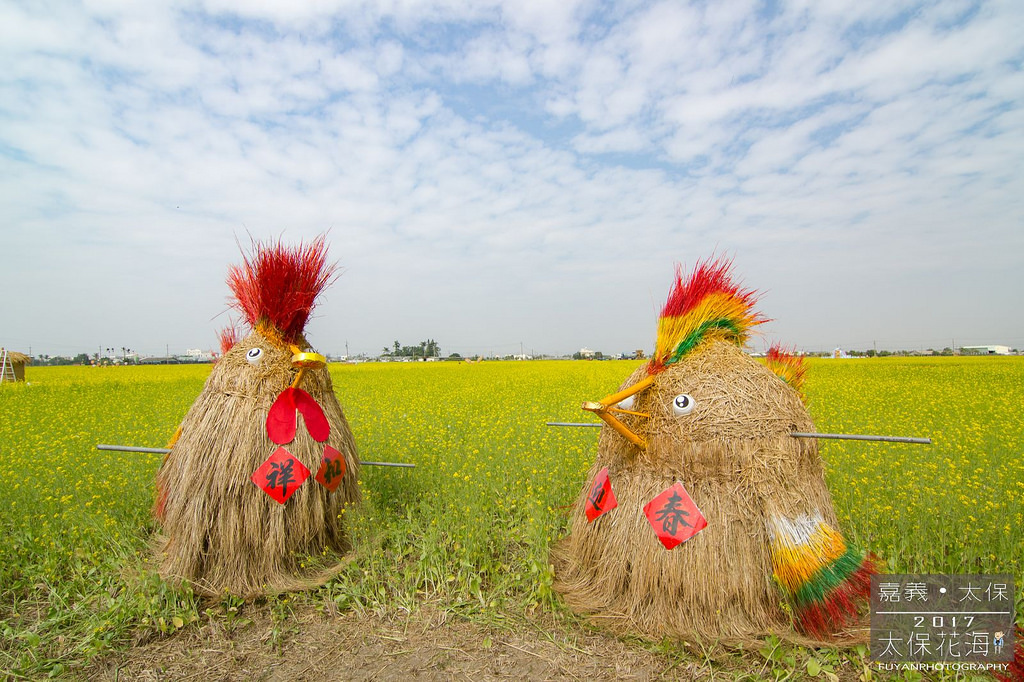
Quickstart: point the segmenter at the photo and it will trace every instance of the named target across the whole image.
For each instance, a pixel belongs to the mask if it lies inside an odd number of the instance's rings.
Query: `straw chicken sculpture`
[[[227,592],[243,596],[308,587],[327,578],[329,569],[313,575],[302,569],[302,556],[346,552],[349,544],[340,516],[345,505],[359,501],[357,482],[359,463],[351,431],[336,396],[324,357],[311,351],[303,331],[318,296],[334,279],[335,265],[327,263],[325,242],[322,236],[309,244],[290,249],[280,244],[253,245],[253,252],[229,270],[228,283],[234,297],[232,306],[242,314],[252,331],[240,341],[232,331],[222,335],[223,356],[215,365],[201,393],[187,413],[157,475],[155,516],[163,527],[157,550],[161,573],[167,578],[188,580],[199,592],[214,594]]]
[[[766,367],[741,350],[752,328],[766,321],[754,309],[756,294],[733,283],[728,260],[700,262],[685,281],[680,272],[659,320],[655,354],[612,395],[582,406],[603,418],[596,460],[572,513],[570,535],[557,543],[552,552],[556,587],[570,606],[618,628],[658,636],[695,636],[722,641],[740,641],[774,633],[789,633],[794,639],[831,640],[846,637],[869,593],[872,561],[864,552],[848,545],[840,534],[815,439],[793,438],[790,433],[815,430],[799,393],[803,370],[799,360],[773,347]]]

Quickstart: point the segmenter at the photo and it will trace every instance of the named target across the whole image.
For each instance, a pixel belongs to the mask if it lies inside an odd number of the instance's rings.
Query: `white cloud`
[[[314,335],[331,351],[347,338],[356,350],[431,336],[470,352],[521,339],[540,350],[567,351],[588,343],[612,351],[648,346],[675,259],[689,263],[714,251],[733,253],[749,285],[771,289],[777,332],[805,347],[842,343],[844,337],[906,339],[944,337],[953,323],[924,317],[900,323],[899,288],[911,288],[923,311],[940,308],[929,295],[976,298],[999,311],[1024,281],[1022,70],[1024,9],[1015,3],[968,6],[877,3],[787,3],[769,18],[752,1],[724,4],[544,2],[239,3],[190,1],[134,7],[113,3],[0,6],[0,198],[8,214],[2,236],[23,255],[0,274],[8,289],[28,286],[51,304],[42,308],[7,297],[4,312],[34,348],[95,345],[114,335],[143,350],[195,346],[224,323],[224,273],[247,234],[301,239],[331,228],[332,252],[347,270],[314,322]],[[848,315],[808,316],[858,289],[871,293],[876,314],[858,303]],[[1001,334],[1012,345],[1024,345],[1024,329],[1002,316],[1004,328],[975,321],[978,334]],[[608,309],[623,318],[609,327]]]

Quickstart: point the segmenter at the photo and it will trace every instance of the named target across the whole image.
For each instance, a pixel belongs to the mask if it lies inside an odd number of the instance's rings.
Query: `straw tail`
[[[318,296],[336,277],[336,264],[328,264],[324,235],[307,244],[300,244],[294,248],[288,248],[280,243],[265,245],[253,242],[251,255],[243,256],[243,266],[230,266],[227,282],[234,296],[231,306],[240,312],[251,327],[259,329],[271,337],[278,336],[286,343],[294,343],[301,336]]]
[[[785,348],[778,344],[773,344],[769,349],[766,355],[766,366],[777,376],[797,391],[803,401],[807,401],[803,390],[806,369],[804,357],[796,354],[793,350]]]
[[[870,576],[877,571],[871,558],[863,551],[847,545],[838,531],[824,521],[820,515],[805,516],[794,519],[776,517],[770,522],[771,550],[770,554],[774,575],[793,607],[797,628],[806,634],[824,639],[832,637],[855,623],[859,617],[859,611],[870,595]]]
[[[654,354],[648,365],[648,373],[653,375],[678,362],[703,343],[716,339],[742,346],[746,341],[751,328],[768,321],[753,309],[757,295],[753,290],[742,289],[731,278],[731,261],[723,259],[698,262],[690,276],[684,281],[681,269],[677,268],[676,281],[660,316]]]
[[[221,354],[221,356],[225,355],[241,340],[241,336],[237,328],[233,324],[226,327],[219,332],[218,337]]]

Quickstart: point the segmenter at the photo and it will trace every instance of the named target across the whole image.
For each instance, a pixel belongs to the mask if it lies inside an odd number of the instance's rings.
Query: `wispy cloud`
[[[648,346],[676,259],[689,263],[714,251],[732,253],[750,285],[769,290],[763,302],[775,335],[806,348],[848,345],[948,346],[947,338],[1024,345],[1024,323],[1005,314],[1024,283],[1024,71],[1024,7],[1014,2],[857,2],[599,3],[595,2],[255,3],[185,0],[134,7],[108,2],[8,4],[0,8],[0,166],[4,243],[19,256],[4,266],[0,281],[9,290],[32,290],[33,297],[8,297],[2,305],[12,344],[52,353],[114,342],[147,350],[210,344],[224,306],[223,272],[247,234],[302,239],[330,228],[331,251],[346,269],[313,324],[312,339],[326,350],[374,350],[397,339],[438,338],[452,350],[485,351],[522,341],[536,349],[561,352],[586,344],[612,351]]]

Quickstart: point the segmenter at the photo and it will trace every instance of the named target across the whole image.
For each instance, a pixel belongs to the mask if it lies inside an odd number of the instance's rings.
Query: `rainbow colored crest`
[[[716,339],[742,346],[746,342],[750,328],[768,321],[753,309],[757,294],[753,291],[740,288],[730,277],[732,262],[724,258],[698,262],[689,277],[684,281],[681,268],[677,267],[676,281],[660,316],[654,354],[648,365],[648,374],[657,374],[680,360],[704,342]]]
[[[230,266],[227,283],[234,295],[233,307],[242,313],[248,324],[286,343],[294,343],[302,333],[319,295],[335,278],[336,264],[327,264],[325,239],[322,235],[311,243],[290,248],[279,243],[267,245],[253,243],[253,252],[248,256],[243,255],[243,266]]]
[[[804,357],[796,354],[792,349],[785,348],[778,344],[773,344],[769,349],[766,355],[766,366],[775,374],[799,393],[802,400],[805,399],[803,388],[806,370]]]

